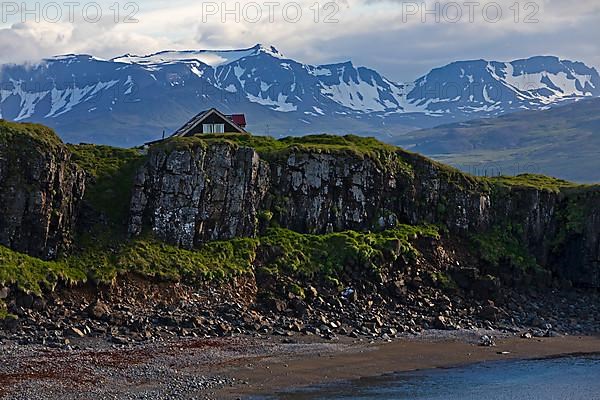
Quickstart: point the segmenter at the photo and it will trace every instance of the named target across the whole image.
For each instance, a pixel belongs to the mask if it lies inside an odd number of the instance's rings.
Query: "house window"
[[[225,131],[224,124],[220,124],[216,123],[218,124],[203,124],[203,133],[224,133]]]

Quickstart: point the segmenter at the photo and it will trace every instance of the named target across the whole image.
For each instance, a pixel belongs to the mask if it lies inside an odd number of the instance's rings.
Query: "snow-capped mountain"
[[[414,128],[429,127],[443,123],[496,115],[523,109],[541,109],[578,98],[600,96],[600,78],[597,71],[580,63],[560,60],[555,57],[537,57],[505,63],[478,60],[457,62],[434,70],[414,82],[406,83],[393,82],[371,69],[355,66],[350,62],[322,65],[309,65],[287,58],[275,48],[258,45],[248,49],[216,51],[201,50],[183,51],[165,51],[145,56],[126,55],[105,61],[88,55],[67,55],[47,59],[35,65],[5,65],[1,67],[0,107],[1,117],[10,120],[40,122],[56,128],[68,142],[82,141],[123,145],[135,145],[171,132],[201,110],[214,106],[226,112],[246,113],[250,131],[260,134],[283,135],[323,132],[395,135]]]
[[[581,63],[545,56],[519,60],[507,63],[491,62],[483,60],[455,62],[444,67],[435,69],[415,82],[414,88],[408,93],[407,98],[412,105],[425,108],[429,113],[466,114],[489,114],[496,115],[519,109],[534,109],[545,108],[556,103],[575,98],[600,96],[600,79],[597,71]]]

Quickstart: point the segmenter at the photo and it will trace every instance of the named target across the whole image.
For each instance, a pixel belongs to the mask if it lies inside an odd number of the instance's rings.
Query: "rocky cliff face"
[[[371,339],[431,328],[534,327],[549,335],[548,324],[568,334],[598,332],[600,273],[600,186],[579,186],[543,176],[476,178],[400,149],[367,138],[320,136],[277,140],[246,135],[218,135],[172,140],[145,151],[89,145],[69,146],[73,156],[52,132],[40,126],[0,123],[0,246],[0,326],[14,331],[22,324],[27,337],[53,343],[66,325],[91,327],[80,335],[119,331],[131,339],[111,338],[116,343],[143,340],[169,332],[192,336],[266,333],[303,332],[330,338],[340,334]],[[69,247],[74,227],[86,236],[72,253],[53,261],[43,261],[20,253],[51,260]],[[87,189],[83,202],[84,175],[74,162],[86,171]],[[151,286],[162,296],[147,295]],[[48,293],[55,287],[63,293]]]
[[[581,286],[600,288],[600,187],[595,187],[585,190],[573,189],[564,193],[560,207],[556,210],[554,226],[555,239],[547,242],[551,256],[549,258],[546,265],[557,270],[565,277]]]
[[[140,170],[135,179],[131,205],[131,216],[129,230],[134,235],[140,234],[145,224],[149,225],[156,236],[169,243],[187,248],[211,240],[250,236],[256,233],[257,212],[268,187],[269,176],[266,163],[262,161],[254,150],[246,147],[239,148],[224,143],[207,146],[199,146],[191,150],[163,151],[152,151],[144,168]]]
[[[78,205],[84,193],[84,173],[70,161],[70,153],[51,130],[37,125],[20,125],[1,122],[0,127],[0,244],[20,252],[26,253],[40,258],[49,259],[56,257],[58,253],[70,247]]]
[[[600,187],[578,187],[538,188],[522,186],[497,186],[492,189],[490,211],[492,223],[491,228],[501,231],[515,239],[542,267],[555,273],[558,277],[566,279],[581,287],[600,287]]]
[[[449,178],[455,173],[420,157],[406,153],[381,153],[374,157],[348,152],[308,152],[301,150],[292,150],[285,156],[283,165],[275,162],[271,167],[272,185],[269,191],[271,195],[263,207],[276,211],[277,222],[288,228],[302,232],[323,233],[327,231],[383,229],[393,226],[399,222],[414,224],[432,223],[445,225],[455,232],[483,229],[487,224],[487,211],[490,200],[482,185],[468,179],[462,174],[455,174],[456,182]]]
[[[209,240],[255,235],[268,219],[272,224],[303,233],[324,233],[333,231],[386,229],[398,223],[443,225],[450,233],[469,238],[493,231],[505,232],[535,258],[540,265],[551,269],[580,285],[600,286],[598,265],[600,232],[598,202],[598,191],[584,190],[586,200],[571,201],[576,196],[565,191],[505,184],[471,177],[413,154],[383,148],[375,153],[327,147],[311,148],[292,146],[276,151],[256,150],[226,141],[200,142],[178,148],[159,146],[151,149],[146,163],[136,177],[131,205],[130,234],[139,235],[146,226],[163,241],[189,248]]]
[[[227,239],[238,236],[253,236],[258,230],[265,213],[272,215],[278,225],[302,233],[324,233],[332,231],[382,229],[393,226],[399,222],[416,223],[444,223],[455,231],[478,229],[486,224],[489,197],[478,183],[469,181],[460,174],[461,182],[449,182],[446,171],[430,163],[418,170],[394,153],[382,154],[377,158],[351,152],[329,151],[309,151],[292,148],[276,155],[265,155],[265,160],[253,149],[226,142],[221,142],[174,150],[162,147],[152,149],[145,165],[136,176],[131,205],[130,233],[137,236],[146,225],[162,240],[189,248],[208,240]]]

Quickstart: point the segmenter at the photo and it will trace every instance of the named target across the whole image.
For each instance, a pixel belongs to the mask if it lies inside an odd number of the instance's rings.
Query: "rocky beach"
[[[407,336],[389,341],[370,341],[342,338],[338,341],[327,341],[305,336],[286,338],[275,336],[252,337],[246,336],[208,339],[188,338],[127,346],[86,338],[74,338],[69,348],[50,348],[40,345],[11,345],[4,342],[0,359],[0,396],[7,399],[69,399],[90,398],[113,399],[247,399],[280,394],[285,397],[286,391],[313,385],[335,383],[405,371],[453,367],[477,362],[566,356],[570,355],[597,354],[600,350],[600,340],[596,337],[561,337],[529,339],[495,331],[458,331],[452,332],[431,330],[420,336]],[[481,346],[480,339],[481,334],[495,335],[496,344],[492,347]]]

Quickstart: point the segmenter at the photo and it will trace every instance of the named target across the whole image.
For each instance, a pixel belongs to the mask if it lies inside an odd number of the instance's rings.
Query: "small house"
[[[214,108],[200,112],[182,126],[169,137],[186,137],[204,134],[235,133],[250,134],[245,130],[246,124],[246,119],[244,114],[234,114],[226,115]],[[165,140],[163,139],[146,143],[147,146]]]

